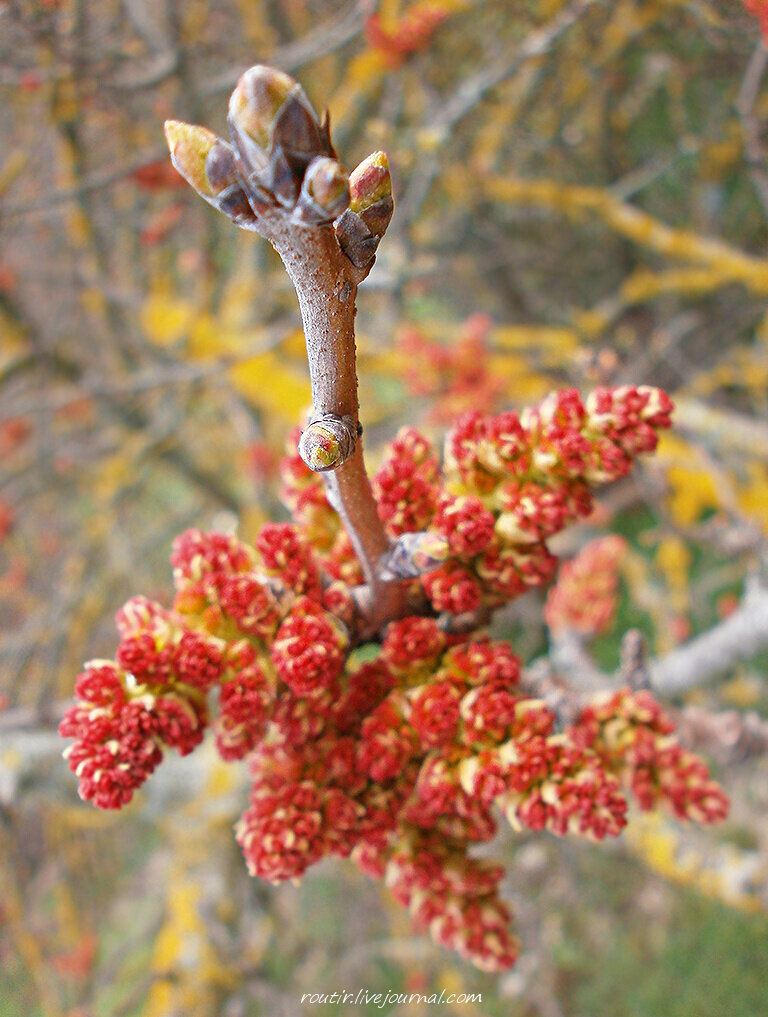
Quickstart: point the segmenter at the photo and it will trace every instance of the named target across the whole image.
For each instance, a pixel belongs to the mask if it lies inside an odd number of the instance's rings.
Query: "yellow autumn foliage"
[[[704,514],[720,507],[721,497],[716,481],[700,450],[690,445],[676,435],[665,434],[660,442],[657,454],[665,469],[665,479],[669,489],[667,500],[669,509],[675,522],[684,527],[690,526],[699,521]]]
[[[180,1013],[203,1017],[214,1004],[216,985],[223,973],[208,942],[207,932],[199,910],[202,892],[198,883],[193,880],[185,880],[183,873],[171,873],[171,882],[166,894],[166,919],[156,938],[151,965],[154,975],[145,1004],[144,1017],[173,1017]]]
[[[747,254],[718,239],[671,227],[650,215],[615,197],[607,190],[566,184],[553,180],[513,178],[487,174],[478,180],[478,188],[486,197],[498,202],[540,206],[578,220],[588,213],[596,215],[610,228],[639,245],[671,258],[701,263],[720,273],[724,281],[738,281],[760,296],[768,294],[768,260]],[[443,185],[449,195],[458,201],[466,185],[462,171],[450,171],[444,176]]]
[[[294,423],[299,419],[301,412],[311,404],[311,390],[306,373],[287,368],[278,354],[269,351],[247,359],[229,369],[229,376],[235,389],[254,405],[268,413],[275,414],[287,422]]]
[[[758,874],[759,860],[756,852],[742,851],[730,844],[721,844],[708,840],[705,847],[701,847],[685,835],[685,829],[658,813],[645,813],[634,817],[624,834],[627,844],[650,868],[671,881],[681,883],[733,906],[752,912],[762,911]]]
[[[768,535],[768,466],[765,461],[761,462],[746,463],[745,469],[747,476],[745,481],[738,485],[736,495],[739,506],[746,515],[759,524],[763,531]]]
[[[172,346],[185,337],[192,325],[195,317],[195,309],[190,302],[178,296],[165,287],[157,287],[147,298],[140,315],[142,328],[149,342],[159,346]]]
[[[691,563],[691,553],[686,543],[679,537],[675,535],[667,535],[659,541],[654,558],[655,567],[663,574],[670,596],[670,605],[673,611],[683,613],[688,609],[690,597],[689,574]]]

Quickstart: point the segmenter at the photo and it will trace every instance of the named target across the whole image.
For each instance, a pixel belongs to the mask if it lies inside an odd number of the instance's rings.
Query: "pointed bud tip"
[[[184,126],[183,122],[173,119],[169,119],[164,122],[164,132],[169,149],[172,151],[177,144]]]
[[[175,120],[167,120],[164,125],[166,139],[169,147],[172,163],[177,170],[198,193],[207,198],[212,197],[214,193],[207,176],[205,167],[208,154],[219,140],[214,133],[203,127]]]

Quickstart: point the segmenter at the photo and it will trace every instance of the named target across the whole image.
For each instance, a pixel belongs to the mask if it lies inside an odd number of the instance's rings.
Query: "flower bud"
[[[209,200],[216,196],[216,191],[209,180],[206,171],[206,162],[209,154],[214,148],[219,140],[214,133],[202,127],[174,120],[167,120],[164,125],[165,133],[173,165],[177,170],[200,195]]]
[[[349,203],[349,190],[348,179],[339,163],[334,159],[326,157],[318,157],[313,160],[305,174],[300,195],[294,213],[295,218],[303,222],[315,224],[330,223],[346,209]]]
[[[274,123],[281,108],[294,88],[301,89],[295,80],[285,73],[273,68],[262,65],[256,65],[247,70],[238,81],[237,85],[230,98],[229,109],[230,120],[237,125],[238,130],[243,133],[260,148],[266,151],[269,147]]]
[[[353,420],[350,416],[341,417],[331,414],[326,414],[320,419],[311,421],[302,434],[298,446],[299,454],[308,467],[314,472],[325,472],[337,469],[347,460],[354,450],[356,434]]]
[[[384,152],[379,151],[372,154],[356,167],[350,177],[350,206],[353,211],[360,214],[372,206],[383,201],[391,200],[391,181],[387,157]]]
[[[352,173],[349,180],[350,205],[335,225],[336,236],[342,249],[357,268],[366,268],[372,264],[379,241],[386,231],[393,212],[393,202],[391,194],[391,181],[386,154],[377,151],[365,159]]]
[[[270,67],[256,65],[242,75],[230,99],[228,119],[240,177],[250,195],[261,201],[272,201],[292,210],[298,199],[305,171],[316,156],[335,157],[329,138],[327,119],[321,124],[301,86],[287,74]]]
[[[221,211],[237,225],[249,229],[255,229],[256,217],[236,176],[234,155],[232,147],[206,128],[172,120],[165,122],[165,132],[173,164],[177,170],[204,199]]]

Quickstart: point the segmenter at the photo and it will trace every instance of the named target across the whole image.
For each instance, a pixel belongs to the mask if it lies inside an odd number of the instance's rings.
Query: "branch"
[[[652,687],[655,692],[661,691],[653,678],[653,672],[671,658],[677,658],[677,651],[661,662],[652,663],[647,660],[644,638],[638,630],[628,630],[623,637],[621,649],[621,667],[615,677],[600,673],[578,635],[573,632],[557,645],[558,658],[544,657],[537,659],[523,671],[520,681],[522,688],[530,695],[543,700],[556,716],[562,728],[573,723],[581,711],[597,693],[622,685],[638,690]],[[675,723],[677,736],[686,747],[695,751],[703,750],[722,765],[742,763],[756,756],[768,753],[768,721],[753,711],[743,713],[735,710],[717,711],[692,705],[678,709],[666,708]],[[705,640],[719,630],[720,626],[701,639]],[[768,630],[763,631],[764,642],[768,645]]]
[[[619,200],[608,190],[586,186],[565,184],[547,179],[529,179],[505,177],[497,174],[487,174],[476,180],[476,195],[478,199],[548,209],[555,214],[581,220],[588,212],[600,219],[617,234],[648,250],[680,261],[711,268],[722,286],[728,282],[741,284],[756,295],[768,293],[768,260],[744,252],[722,239],[670,226],[626,202]],[[443,175],[448,194],[454,193],[461,184],[461,171],[449,170]]]
[[[649,666],[651,687],[664,696],[679,696],[691,689],[711,682],[729,670],[738,662],[743,661],[768,648],[768,589],[762,587],[748,593],[739,607],[729,616],[707,632],[683,645],[659,660],[650,662]]]
[[[362,274],[343,253],[330,226],[314,229],[298,228],[279,215],[261,217],[260,230],[280,255],[297,292],[306,340],[313,402],[313,418],[320,418],[326,414],[350,418],[355,432],[359,426],[359,411],[354,322],[357,286]],[[377,573],[377,563],[387,550],[388,540],[379,517],[363,461],[362,443],[358,440],[350,457],[337,468],[324,473],[329,500],[341,518],[361,565],[365,581],[376,593],[384,596],[386,603],[377,605],[382,618],[397,609],[389,594],[399,596],[400,584],[381,583]]]
[[[680,739],[690,748],[703,751],[721,764],[741,763],[755,756],[768,752],[768,721],[753,711],[743,713],[733,710],[713,712],[697,706],[688,706],[674,715]]]
[[[300,86],[288,74],[258,65],[241,76],[228,105],[231,145],[204,128],[169,120],[165,128],[174,165],[200,195],[240,227],[257,232],[269,240],[282,259],[297,292],[306,339],[314,412],[298,448],[308,467],[324,474],[329,500],[341,518],[360,563],[369,596],[360,601],[364,633],[371,633],[406,611],[405,583],[383,580],[378,564],[388,547],[388,539],[379,515],[363,461],[360,433],[354,324],[357,287],[373,266],[376,248],[388,225],[393,209],[388,164],[383,152],[367,157],[347,180],[331,143],[327,117],[321,123]]]
[[[631,631],[626,634],[622,649],[622,669],[613,677],[601,673],[587,651],[583,637],[572,631],[557,634],[547,663],[550,668],[566,676],[569,686],[577,693],[612,687],[618,681],[646,687],[663,696],[673,698],[681,695],[693,688],[709,684],[733,668],[738,662],[746,660],[768,648],[768,587],[755,580],[739,607],[730,615],[705,633],[689,641],[659,659],[646,660],[644,647],[633,644],[635,633]],[[535,661],[539,668],[545,666]]]
[[[675,425],[678,431],[690,433],[702,438],[721,453],[753,457],[757,459],[768,459],[768,422],[734,411],[708,405],[694,398],[675,393]]]
[[[322,56],[326,56],[342,47],[355,38],[361,31],[367,19],[375,10],[375,0],[357,0],[349,8],[344,10],[337,18],[332,19],[321,25],[315,25],[307,35],[277,48],[268,55],[270,62],[286,70],[294,72],[310,61]],[[202,85],[201,94],[209,95],[228,91],[235,86],[242,72],[229,69],[219,74],[211,77]]]
[[[160,159],[163,154],[162,149],[147,151],[131,163],[117,167],[112,165],[84,177],[79,183],[72,187],[48,193],[41,197],[2,208],[2,218],[7,219],[45,213],[79,200],[86,194],[110,187],[114,184],[130,177],[141,168]],[[61,208],[62,214],[67,209]]]
[[[761,85],[768,63],[768,51],[762,41],[757,44],[747,66],[736,103],[736,107],[741,123],[744,140],[744,151],[755,190],[765,213],[768,214],[768,175],[765,168],[765,154],[760,138],[761,125],[755,109]]]
[[[445,143],[459,122],[471,113],[487,94],[516,74],[526,65],[539,60],[551,51],[556,43],[596,0],[573,0],[548,22],[530,33],[511,57],[506,55],[463,81],[455,93],[446,102],[428,111],[425,117],[425,124],[431,133]],[[404,222],[412,221],[425,200],[442,164],[439,159],[424,160],[421,172],[414,176],[403,201],[406,211]]]

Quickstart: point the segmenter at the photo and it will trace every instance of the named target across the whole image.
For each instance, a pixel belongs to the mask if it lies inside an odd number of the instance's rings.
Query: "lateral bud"
[[[231,146],[210,131],[203,127],[169,119],[164,125],[165,133],[173,165],[199,195],[224,214],[234,223],[242,228],[254,230],[256,226],[256,217],[236,176],[234,154]]]
[[[310,164],[305,174],[298,201],[294,210],[294,217],[301,222],[318,225],[331,222],[341,214],[349,205],[350,196],[348,179],[339,163],[334,159],[327,157],[317,157]]]
[[[437,569],[446,559],[450,552],[448,541],[443,535],[428,531],[403,533],[391,544],[388,551],[379,559],[378,568],[379,578],[385,581],[393,581],[416,578]]]
[[[349,177],[350,200],[349,207],[340,217],[334,225],[338,241],[343,251],[356,267],[364,269],[372,265],[379,242],[386,231],[393,213],[393,204],[390,174],[386,154],[382,152],[375,152],[358,165]]]
[[[298,451],[305,464],[314,472],[328,472],[339,468],[352,454],[356,445],[357,431],[353,418],[347,415],[343,416],[327,413],[310,421],[306,428],[302,433],[298,445]]]

